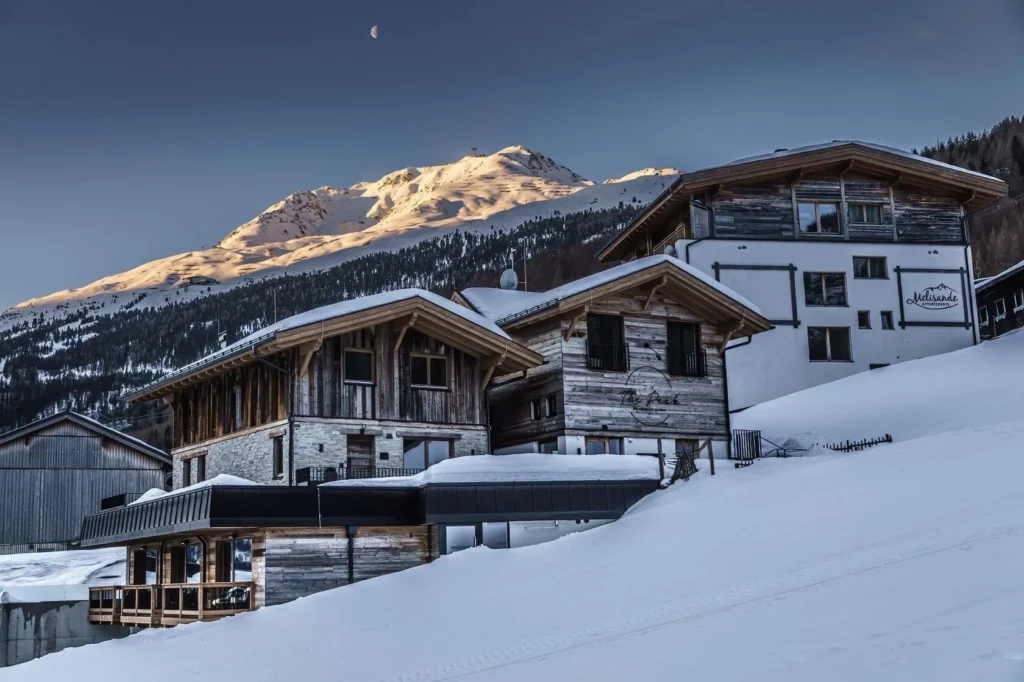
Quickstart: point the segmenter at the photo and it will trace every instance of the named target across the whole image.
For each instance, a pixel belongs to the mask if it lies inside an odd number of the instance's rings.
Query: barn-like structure
[[[102,499],[124,494],[131,496],[153,488],[164,488],[171,461],[167,454],[143,442],[77,413],[67,412],[52,416],[0,435],[0,554],[69,549],[77,544],[84,516],[100,511]]]

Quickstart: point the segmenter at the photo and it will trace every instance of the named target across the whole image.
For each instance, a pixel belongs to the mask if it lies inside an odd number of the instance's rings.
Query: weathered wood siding
[[[646,313],[641,312],[647,296],[639,293],[635,296],[604,299],[590,306],[593,314],[623,315],[625,336],[629,357],[629,370],[625,372],[596,371],[587,368],[586,321],[578,324],[573,336],[563,344],[564,419],[566,433],[591,433],[595,435],[649,434],[653,436],[720,438],[727,437],[725,391],[722,361],[717,349],[722,340],[719,330],[676,303],[657,296]],[[697,323],[701,325],[701,343],[707,355],[707,377],[670,377],[667,373],[667,320]],[[676,398],[676,404],[646,404],[653,392],[664,398]],[[631,391],[636,391],[641,403],[633,406],[626,401]]]
[[[962,214],[958,199],[953,195],[901,184],[891,185],[893,178],[885,178],[857,171],[838,172],[839,170],[806,175],[794,181],[783,179],[761,183],[729,187],[720,191],[712,200],[714,211],[714,236],[723,238],[766,239],[821,238],[810,235],[798,235],[795,202],[833,202],[841,205],[840,217],[844,235],[825,239],[847,239],[859,241],[881,241],[963,243]],[[883,215],[881,224],[849,223],[849,203],[880,203]]]
[[[223,436],[283,419],[287,413],[287,381],[282,373],[261,364],[251,364],[190,387],[176,394],[173,403],[173,447],[177,448]],[[280,367],[285,363],[285,354],[269,359]]]
[[[507,378],[499,378],[489,395],[493,446],[497,448],[555,437],[564,433],[565,428],[562,365],[562,325],[556,320],[531,327],[516,336],[518,341],[544,356],[546,363],[539,367],[528,370],[525,377],[511,381]],[[557,416],[534,419],[531,410],[531,401],[538,400],[544,401],[551,394],[557,395]]]
[[[267,531],[265,569],[266,605],[285,603],[300,597],[427,563],[438,555],[436,531],[433,527],[360,527],[353,538],[348,538],[345,529],[284,529]]]
[[[124,493],[143,492],[151,488],[162,488],[164,483],[164,466],[151,457],[117,442],[105,439],[98,434],[72,422],[58,423],[0,447],[0,553],[31,551],[28,545],[60,550],[79,537],[83,517],[100,511],[100,503],[103,498]]]

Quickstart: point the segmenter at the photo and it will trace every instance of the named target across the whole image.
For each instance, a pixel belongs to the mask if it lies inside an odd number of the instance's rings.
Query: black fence
[[[141,497],[144,493],[124,493],[108,497],[102,499],[100,505],[100,511],[121,507],[125,506],[135,501]]]
[[[762,458],[762,453],[761,444],[762,440],[761,431],[757,430],[748,430],[734,429],[732,432],[732,459],[747,462]]]
[[[588,343],[587,347],[588,353],[588,368],[594,370],[617,371],[628,371],[628,346],[624,344],[612,344]]]
[[[373,466],[347,466],[341,465],[337,467],[309,467],[296,469],[296,485],[306,485],[313,486],[333,481],[412,476],[422,472],[422,469],[381,467]]]
[[[854,451],[859,451],[876,445],[883,444],[892,443],[893,439],[890,434],[886,434],[879,438],[856,441],[846,441],[842,443],[827,444],[825,447],[834,451],[847,453]]]
[[[672,376],[695,377],[707,377],[707,370],[706,351],[703,349],[668,356],[668,373]]]

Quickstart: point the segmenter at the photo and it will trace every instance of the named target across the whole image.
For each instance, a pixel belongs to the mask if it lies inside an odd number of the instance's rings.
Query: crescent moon
[[[378,35],[378,27],[379,26],[375,25],[370,29],[370,34],[373,39],[377,39]]]

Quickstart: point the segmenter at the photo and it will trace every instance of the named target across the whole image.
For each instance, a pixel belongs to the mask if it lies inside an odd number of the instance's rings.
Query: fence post
[[[710,469],[710,473],[713,477],[715,474],[715,470],[713,448],[713,443],[709,438],[708,443],[709,461]]]

